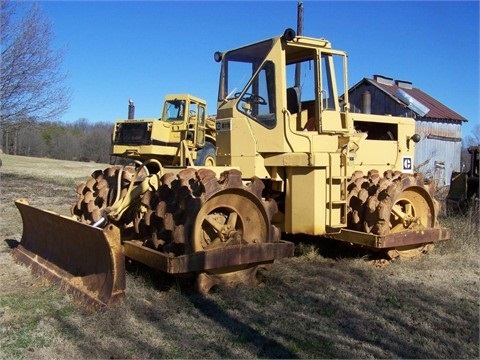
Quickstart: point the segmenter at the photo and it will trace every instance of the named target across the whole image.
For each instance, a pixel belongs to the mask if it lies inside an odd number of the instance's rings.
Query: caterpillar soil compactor
[[[282,35],[222,53],[215,53],[215,60],[221,62],[216,123],[216,167],[167,167],[155,159],[147,159],[137,167],[112,167],[94,172],[87,182],[77,188],[78,200],[72,207],[72,219],[17,202],[25,225],[22,240],[14,255],[52,277],[59,279],[96,304],[110,305],[123,295],[125,284],[124,258],[133,259],[170,274],[194,276],[198,290],[207,291],[214,285],[234,285],[240,283],[254,283],[257,269],[271,265],[275,259],[293,256],[293,243],[280,240],[282,233],[316,235],[318,239],[331,238],[384,252],[391,257],[417,255],[430,249],[435,242],[450,239],[449,231],[437,224],[438,204],[433,196],[434,188],[419,174],[413,173],[415,143],[419,140],[413,119],[350,112],[348,104],[347,53],[333,49],[327,40],[296,35],[293,30],[287,29]]]

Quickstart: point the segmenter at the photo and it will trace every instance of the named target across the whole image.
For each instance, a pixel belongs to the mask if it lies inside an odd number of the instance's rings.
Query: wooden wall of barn
[[[419,167],[418,171],[422,172],[427,176],[435,179],[436,183],[440,186],[445,185],[450,185],[450,180],[452,171],[461,171],[461,150],[462,146],[461,139],[461,123],[458,121],[432,121],[421,119],[417,119],[416,124],[416,132],[421,135],[421,141],[415,147],[415,164]]]

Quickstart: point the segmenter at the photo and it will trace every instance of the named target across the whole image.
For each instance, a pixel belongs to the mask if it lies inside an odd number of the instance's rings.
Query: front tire
[[[206,142],[204,147],[198,151],[197,156],[197,158],[194,163],[195,166],[215,166],[216,164],[216,150],[213,144],[209,142]]]

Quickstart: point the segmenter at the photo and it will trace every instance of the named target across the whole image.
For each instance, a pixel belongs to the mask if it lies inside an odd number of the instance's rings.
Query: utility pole
[[[299,1],[297,5],[297,35],[303,35],[303,2]],[[295,86],[300,92],[300,82],[301,66],[300,64],[296,64],[295,73]]]

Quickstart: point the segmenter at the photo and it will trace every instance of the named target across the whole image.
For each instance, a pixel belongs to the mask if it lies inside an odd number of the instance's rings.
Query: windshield
[[[185,108],[185,100],[180,100],[176,99],[174,100],[170,100],[166,102],[165,107],[164,121],[170,121],[183,120],[184,116]]]
[[[239,49],[227,53],[222,64],[222,68],[219,92],[219,101],[224,101],[238,98],[237,110],[268,128],[272,128],[276,125],[275,112],[275,66],[273,62],[269,60],[265,60],[272,47],[273,41],[269,40],[263,42]]]
[[[222,65],[218,98],[219,101],[231,99],[238,97],[246,85],[263,61],[272,47],[273,42],[271,39],[263,42],[235,50],[226,53]]]

